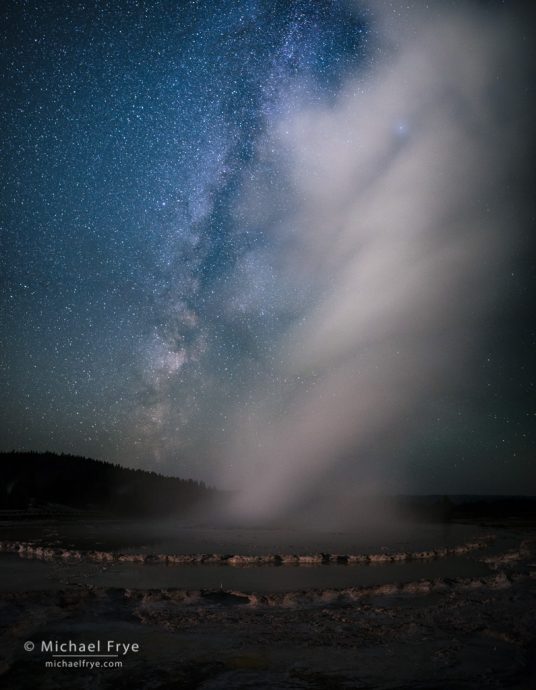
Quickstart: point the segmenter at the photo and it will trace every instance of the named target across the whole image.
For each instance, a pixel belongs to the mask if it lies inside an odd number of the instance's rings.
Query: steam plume
[[[523,158],[523,135],[527,124],[522,105],[523,61],[516,23],[472,8],[458,11],[414,11],[408,19],[408,31],[394,38],[384,13],[377,17],[383,58],[347,81],[335,104],[303,104],[298,113],[275,122],[258,153],[258,169],[239,214],[246,224],[270,218],[270,249],[256,250],[249,258],[253,264],[271,265],[287,301],[279,319],[287,319],[287,327],[274,344],[268,374],[256,383],[253,394],[234,412],[234,439],[228,448],[229,484],[243,488],[235,507],[239,514],[258,518],[284,513],[293,503],[322,486],[339,462],[353,463],[360,490],[380,490],[389,485],[389,476],[403,477],[404,468],[396,465],[396,442],[409,432],[420,406],[463,381],[483,323],[495,299],[494,275],[506,267],[515,243],[516,197],[508,182]],[[281,190],[262,189],[262,170],[268,166],[280,170]],[[371,449],[382,447],[384,462]],[[242,291],[247,275],[237,277]],[[287,295],[296,296],[290,308]]]

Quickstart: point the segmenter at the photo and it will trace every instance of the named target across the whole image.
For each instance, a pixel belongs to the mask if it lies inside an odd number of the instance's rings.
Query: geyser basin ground
[[[37,521],[8,522],[1,534],[12,538],[0,540],[1,584],[2,590],[55,589],[76,584],[108,587],[214,589],[239,589],[245,591],[278,591],[365,586],[440,577],[478,577],[489,574],[489,567],[476,559],[473,553],[490,545],[486,531],[473,525],[439,525],[402,523],[354,532],[323,532],[300,529],[226,529],[173,522],[140,523],[124,521],[98,520],[87,522],[57,520]]]
[[[154,553],[228,553],[247,554],[336,552],[341,553],[372,553],[385,548],[403,551],[428,549],[454,545],[476,539],[490,531],[474,524],[417,523],[399,520],[386,523],[364,523],[351,530],[329,530],[280,527],[222,527],[204,523],[170,520],[147,520],[143,521],[83,518],[85,519],[11,519],[4,517],[0,523],[0,538],[4,540],[19,540],[72,548]]]
[[[536,639],[536,532],[532,529],[452,525],[450,530],[428,525],[420,532],[414,525],[413,542],[399,535],[371,550],[377,554],[407,548],[454,547],[494,532],[496,540],[458,556],[376,564],[295,566],[167,565],[159,563],[102,561],[53,556],[48,558],[9,552],[0,554],[3,596],[0,605],[2,664],[2,686],[10,690],[139,688],[217,690],[336,690],[366,688],[390,689],[479,690],[483,687],[521,690],[536,687],[533,663]],[[132,554],[151,553],[166,540],[152,542],[137,535],[134,545],[118,535],[119,523],[83,525],[51,521],[3,525],[2,537],[45,543],[55,540],[57,552],[84,547],[95,549],[88,532],[102,534],[100,549],[125,549]],[[125,657],[122,669],[44,669],[48,653],[24,651],[23,642],[48,639],[86,641],[110,639],[140,644],[140,654]],[[292,542],[283,543],[281,533],[205,529],[196,534],[212,546],[238,545],[261,548],[269,543],[280,551],[299,541],[295,532]],[[306,553],[314,552],[329,535],[300,535]],[[196,529],[184,526],[184,553],[200,552],[195,543]],[[364,546],[369,538],[339,533],[337,546]],[[169,553],[179,552],[177,540],[171,540]],[[224,532],[229,540],[223,545],[218,541]],[[439,540],[434,544],[425,542],[431,535]]]
[[[421,579],[468,577],[482,577],[490,574],[490,568],[474,559],[455,557],[445,559],[356,565],[322,565],[229,567],[220,565],[185,565],[173,566],[107,562],[99,564],[64,560],[29,562],[13,554],[0,554],[0,590],[5,591],[56,590],[76,586],[88,586],[145,589],[212,589],[239,590],[245,592],[281,592],[297,590],[358,587],[394,583],[406,583]]]

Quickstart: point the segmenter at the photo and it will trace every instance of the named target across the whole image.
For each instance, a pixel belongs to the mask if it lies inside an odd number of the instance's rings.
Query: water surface
[[[380,553],[386,551],[415,551],[456,546],[482,537],[484,531],[476,525],[399,523],[344,531],[295,529],[288,527],[246,529],[179,521],[153,521],[42,519],[0,522],[0,538],[6,540],[31,541],[38,544],[72,549],[167,554],[242,554],[246,555],[330,553],[335,554]],[[307,589],[340,588],[407,582],[423,578],[452,577],[479,577],[489,573],[488,567],[478,562],[475,554],[434,560],[371,564],[297,566],[289,565],[268,565],[245,567],[212,564],[182,565],[82,562],[59,559],[45,561],[0,553],[0,588],[5,591],[51,589],[86,585],[133,588],[236,589],[244,591],[285,591]]]

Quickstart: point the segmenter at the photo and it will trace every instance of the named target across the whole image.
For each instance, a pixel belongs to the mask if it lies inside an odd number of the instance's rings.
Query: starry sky
[[[391,53],[396,66],[399,46],[418,43],[420,27],[406,3],[383,3],[380,20],[373,4],[335,0],[174,0],[99,2],[10,0],[2,4],[0,248],[0,442],[2,450],[29,449],[75,453],[232,487],[249,462],[252,446],[240,446],[244,417],[269,418],[269,433],[280,435],[279,420],[313,398],[311,415],[323,414],[311,390],[334,391],[336,376],[346,370],[343,399],[359,395],[360,380],[351,385],[354,360],[336,348],[326,366],[314,346],[297,366],[295,342],[313,343],[339,295],[339,278],[349,267],[335,260],[329,269],[318,262],[337,244],[336,229],[309,232],[303,208],[312,190],[296,181],[296,167],[308,185],[317,168],[303,152],[323,151],[317,195],[328,194],[331,179],[339,180],[331,198],[336,199],[343,182],[342,158],[329,158],[353,116],[368,127],[367,103],[376,103],[375,83]],[[503,41],[516,84],[506,75],[497,87],[496,103],[505,95],[519,107],[500,116],[514,122],[507,175],[475,189],[481,215],[498,213],[496,204],[509,210],[493,237],[500,237],[500,262],[478,250],[472,263],[494,264],[476,290],[488,294],[456,322],[456,339],[441,335],[444,350],[456,349],[455,364],[447,370],[449,384],[418,392],[418,401],[378,423],[377,438],[344,432],[345,442],[322,467],[343,482],[359,478],[361,461],[382,455],[382,474],[396,479],[386,489],[459,493],[536,491],[534,464],[536,327],[530,301],[535,297],[534,214],[527,160],[534,147],[525,119],[531,106],[531,89],[525,69],[529,52],[514,52],[522,20]],[[393,152],[404,148],[427,124],[395,107],[388,123]],[[504,14],[525,17],[522,3],[506,9],[499,3],[464,3],[472,8],[470,32],[481,22],[504,25]],[[390,152],[370,160],[370,167],[389,168]],[[477,146],[472,174],[488,164]],[[321,338],[338,342],[338,320]],[[438,348],[436,331],[418,347]],[[382,357],[367,360],[362,366],[383,369]],[[364,344],[352,334],[353,357]],[[396,441],[385,446],[387,423]],[[389,205],[392,191],[386,191],[379,206]],[[490,165],[502,165],[503,149]],[[461,367],[459,349],[469,352]],[[312,242],[315,260],[306,259]],[[355,145],[349,135],[342,149]],[[461,50],[473,55],[471,42]],[[465,297],[452,293],[452,303]]]

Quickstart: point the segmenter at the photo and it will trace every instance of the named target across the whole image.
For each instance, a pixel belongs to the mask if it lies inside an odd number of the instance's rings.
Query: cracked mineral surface
[[[484,569],[481,575],[436,576],[339,587],[253,590],[233,587],[193,588],[103,585],[95,575],[94,582],[77,578],[54,587],[3,590],[0,612],[2,644],[1,685],[9,690],[90,688],[94,689],[151,688],[162,690],[177,688],[252,690],[379,688],[383,689],[474,690],[493,687],[529,690],[536,687],[536,536],[532,529],[497,531],[497,539],[470,553],[475,565]],[[40,650],[42,640],[61,642],[105,640],[138,643],[141,651],[124,656],[122,669],[44,668],[51,654]],[[85,563],[83,552],[78,560],[21,558],[16,552],[1,555],[23,568],[85,568],[109,568],[108,561]],[[346,570],[368,568],[370,572],[398,573],[399,563],[372,565],[304,565],[303,569]],[[139,574],[141,584],[154,566],[130,561],[126,567]],[[242,573],[244,569],[211,567],[217,572]],[[24,650],[25,640],[36,644],[33,653]],[[301,572],[299,568],[280,566],[277,571]],[[445,557],[431,561],[441,566],[450,560]],[[459,560],[468,557],[460,551]]]

